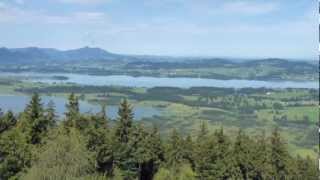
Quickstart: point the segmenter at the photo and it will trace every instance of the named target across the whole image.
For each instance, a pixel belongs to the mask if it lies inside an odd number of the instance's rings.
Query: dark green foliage
[[[18,176],[19,172],[20,173],[26,168],[30,166],[31,155],[31,151],[30,146],[27,142],[25,137],[23,133],[18,130],[19,129],[14,128],[14,129],[7,131],[0,135],[0,179],[8,179],[11,177]]]
[[[85,145],[84,139],[78,130],[72,128],[67,132],[63,129],[57,129],[56,132],[53,132],[45,146],[41,147],[38,152],[35,159],[32,163],[32,165],[23,176],[22,180],[23,179],[37,180],[38,179],[78,179],[83,178],[93,173],[94,167],[94,162],[90,153],[87,149]]]
[[[17,122],[17,120],[13,113],[11,112],[13,111],[9,111],[7,112],[1,117],[0,118],[0,134],[7,130],[8,130],[15,126]]]
[[[43,116],[43,105],[41,103],[41,99],[38,93],[34,93],[32,96],[31,100],[27,106],[25,110],[26,118],[28,118],[29,121],[33,121],[33,120],[42,118]]]
[[[55,113],[55,106],[53,102],[54,101],[50,101],[48,104],[46,109],[45,110],[45,118],[48,122],[49,127],[51,127],[51,128],[56,126],[57,124],[57,117]]]
[[[198,179],[202,180],[231,179],[277,180],[294,179],[313,180],[318,179],[317,169],[315,161],[309,158],[292,157],[289,153],[285,143],[280,134],[279,129],[275,129],[270,136],[266,137],[264,132],[253,138],[241,130],[233,137],[227,136],[221,128],[210,134],[205,121],[201,121],[199,130],[195,138],[188,134],[184,136],[175,128],[166,138],[161,139],[157,128],[145,128],[142,123],[133,122],[134,118],[132,108],[127,100],[123,100],[119,108],[119,116],[116,123],[109,122],[104,105],[100,113],[88,115],[79,113],[79,105],[77,97],[73,94],[69,96],[68,109],[65,120],[61,123],[57,123],[54,106],[51,102],[46,109],[42,108],[40,97],[35,94],[24,112],[16,118],[10,111],[0,115],[1,130],[0,137],[0,179],[61,179],[108,179],[173,180],[189,180]]]
[[[304,179],[313,180],[317,180],[318,178],[318,177],[314,175],[316,175],[318,174],[317,163],[316,163],[309,157],[308,157],[305,159],[304,159],[299,156],[296,159],[297,168],[298,172],[296,172],[297,174],[297,179]]]
[[[121,103],[119,108],[118,115],[119,116],[118,119],[116,130],[116,136],[118,139],[120,143],[127,143],[129,140],[129,136],[133,121],[133,114],[132,109],[130,105],[126,99],[124,99]]]
[[[271,160],[269,155],[270,153],[269,145],[264,131],[261,131],[263,132],[259,135],[255,137],[254,145],[255,145],[252,150],[252,154],[251,157],[252,163],[254,166],[253,172],[252,173],[252,177],[255,179],[272,179],[271,174],[271,163],[270,165]]]
[[[280,135],[279,130],[277,127],[272,133],[271,137],[270,138],[270,149],[271,147],[270,157],[272,172],[271,170],[272,176],[273,178],[278,179],[286,179],[286,175],[287,177],[289,173],[289,163],[290,157],[287,149]]]
[[[234,145],[233,152],[236,163],[236,167],[240,170],[242,178],[245,179],[252,179],[254,176],[254,169],[255,165],[253,163],[253,146],[253,142],[250,141],[252,141],[243,131],[239,130],[238,134],[234,143]]]
[[[65,126],[70,127],[75,127],[76,125],[76,121],[79,115],[79,103],[78,99],[74,93],[71,93],[68,99],[68,104],[66,105],[67,111],[65,115],[66,115],[66,117]]]
[[[170,135],[169,136],[168,142],[166,147],[166,151],[165,156],[166,154],[166,160],[169,166],[176,167],[177,167],[186,161],[184,154],[183,138],[181,136],[177,131],[176,129],[173,129]]]
[[[43,105],[42,105],[40,96],[36,93],[32,96],[31,100],[24,111],[21,118],[20,129],[21,127],[22,131],[26,133],[28,140],[31,144],[37,144],[41,143],[42,138],[45,136],[49,128],[53,126],[53,120],[49,120],[45,118]]]

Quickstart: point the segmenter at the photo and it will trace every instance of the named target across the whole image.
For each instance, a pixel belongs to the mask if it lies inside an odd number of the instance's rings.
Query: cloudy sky
[[[62,49],[68,49],[89,46],[100,47],[115,53],[138,54],[170,55],[179,56],[213,56],[236,57],[277,57],[315,59],[317,55],[318,37],[317,26],[318,20],[316,0],[0,0],[0,46],[13,47],[24,47],[29,46],[50,47]]]

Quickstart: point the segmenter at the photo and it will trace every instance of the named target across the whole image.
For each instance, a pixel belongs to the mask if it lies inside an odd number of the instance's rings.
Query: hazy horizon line
[[[266,59],[281,59],[299,61],[318,61],[319,59],[318,54],[317,56],[316,54],[314,58],[309,57],[301,58],[283,57],[273,56],[240,56],[242,55],[237,56],[233,56],[215,55],[200,55],[188,54],[184,55],[180,54],[181,55],[171,54],[161,54],[133,53],[127,53],[123,52],[111,51],[101,47],[97,46],[92,46],[88,45],[70,48],[47,47],[45,47],[35,46],[31,45],[32,46],[15,47],[1,46],[0,48],[11,49],[25,49],[29,48],[48,49],[52,49],[60,51],[64,51],[77,50],[85,48],[94,49],[100,49],[109,53],[118,55],[137,56],[150,56],[157,57],[162,58],[160,57],[179,58],[220,58],[232,60],[245,60]]]

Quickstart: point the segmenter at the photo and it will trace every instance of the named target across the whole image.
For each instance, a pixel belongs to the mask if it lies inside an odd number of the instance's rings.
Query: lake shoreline
[[[122,75],[100,76],[83,74],[67,73],[38,73],[34,72],[24,73],[6,73],[0,72],[0,77],[11,77],[17,78],[23,81],[32,82],[48,83],[49,84],[69,84],[84,85],[107,86],[139,87],[147,88],[158,87],[177,87],[181,88],[200,87],[207,87],[238,88],[278,88],[282,89],[287,88],[306,88],[317,89],[319,86],[318,82],[314,81],[271,81],[249,80],[240,80],[236,79],[228,80],[211,79],[203,78],[179,77],[156,77],[140,76],[138,77],[126,75]],[[54,77],[64,77],[58,79]]]

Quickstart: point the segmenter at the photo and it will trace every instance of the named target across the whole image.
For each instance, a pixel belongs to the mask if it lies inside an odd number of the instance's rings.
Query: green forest
[[[203,180],[228,179],[235,180],[248,179],[261,180],[265,179],[284,180],[290,179],[295,180],[318,180],[317,161],[309,157],[292,156],[289,152],[286,141],[281,135],[281,129],[275,127],[270,135],[266,136],[266,132],[262,131],[255,136],[251,136],[240,129],[235,137],[226,135],[222,126],[219,130],[210,131],[205,121],[199,121],[198,130],[196,134],[181,133],[178,129],[172,129],[168,135],[160,135],[157,125],[151,126],[135,120],[132,107],[126,98],[121,101],[118,111],[118,117],[115,121],[108,118],[105,105],[101,106],[101,112],[94,114],[80,114],[78,97],[73,93],[69,95],[65,116],[60,118],[56,115],[54,103],[43,105],[39,94],[35,93],[23,112],[17,115],[10,111],[0,113],[0,180],[15,179],[38,180],[57,180],[82,179],[95,180],[106,179],[119,180],[123,179],[128,180],[134,179],[145,180],[189,180],[198,179]]]

